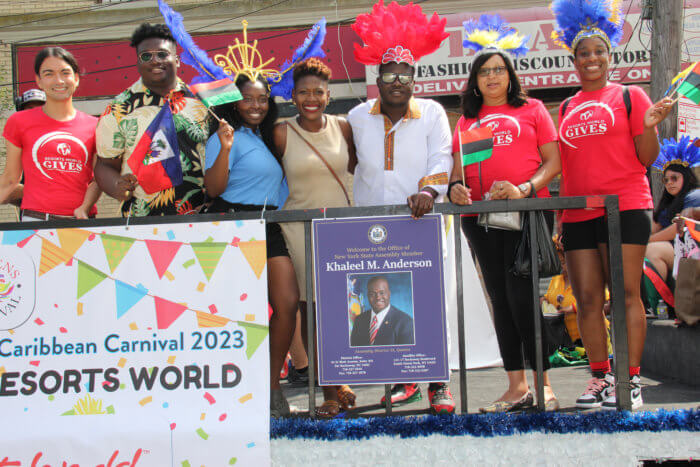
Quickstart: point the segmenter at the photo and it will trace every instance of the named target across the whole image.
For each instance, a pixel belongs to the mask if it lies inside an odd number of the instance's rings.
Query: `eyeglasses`
[[[265,95],[264,96],[260,96],[256,98],[248,96],[249,97],[243,96],[243,97],[241,101],[242,102],[248,105],[252,105],[256,103],[261,106],[267,104],[269,99],[269,96]]]
[[[386,72],[381,74],[381,81],[386,84],[392,84],[398,79],[400,84],[410,84],[413,80],[413,75],[408,73],[401,74],[397,73],[390,72]]]
[[[498,66],[491,68],[483,67],[479,69],[478,74],[479,77],[485,77],[489,76],[493,74],[497,76],[503,75],[506,71],[506,67],[504,66]]]
[[[670,182],[674,183],[678,181],[680,178],[680,176],[676,175],[671,175],[667,177],[663,177],[663,184],[666,184]]]
[[[140,62],[145,63],[149,62],[155,58],[156,58],[160,61],[164,61],[170,57],[171,53],[167,51],[147,51],[145,52],[141,52],[138,56]]]

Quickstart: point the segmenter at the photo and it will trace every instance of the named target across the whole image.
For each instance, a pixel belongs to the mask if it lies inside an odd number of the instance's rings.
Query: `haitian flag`
[[[242,99],[242,95],[234,82],[227,78],[224,78],[219,80],[210,82],[193,84],[189,86],[190,91],[207,107],[225,104],[237,101]]]
[[[492,130],[488,127],[481,127],[472,130],[462,131],[459,132],[460,153],[461,153],[463,167],[467,165],[485,160],[492,156],[493,146]]]
[[[179,147],[171,110],[167,101],[146,129],[133,151],[127,162],[139,184],[148,195],[179,185],[183,182],[183,176],[179,153]]]
[[[694,102],[696,105],[700,103],[700,63],[697,63],[687,75],[679,87],[677,92]]]

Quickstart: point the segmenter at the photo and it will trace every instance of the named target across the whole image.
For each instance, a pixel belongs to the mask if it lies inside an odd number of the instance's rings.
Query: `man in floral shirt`
[[[144,23],[135,30],[131,39],[131,46],[136,49],[138,71],[141,78],[113,100],[99,120],[96,132],[97,158],[95,177],[101,190],[122,202],[121,211],[122,216],[139,216],[193,214],[200,211],[205,201],[203,182],[203,172],[205,145],[209,135],[209,117],[203,104],[195,99],[176,73],[180,63],[176,53],[176,43],[167,27],[161,24],[153,25]],[[179,185],[149,195],[140,187],[127,162],[142,135],[161,108],[168,100],[171,107],[179,148],[184,181]]]

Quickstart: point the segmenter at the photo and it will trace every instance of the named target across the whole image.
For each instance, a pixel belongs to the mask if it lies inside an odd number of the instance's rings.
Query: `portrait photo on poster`
[[[347,275],[347,286],[348,334],[350,347],[370,347],[405,346],[415,345],[413,285],[413,275],[411,271],[394,271],[385,273],[356,273]]]

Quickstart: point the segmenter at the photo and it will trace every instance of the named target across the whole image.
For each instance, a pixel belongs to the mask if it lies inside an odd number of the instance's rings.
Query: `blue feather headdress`
[[[322,49],[326,34],[326,19],[323,18],[315,24],[309,32],[304,42],[295,52],[290,60],[286,60],[278,73],[268,78],[268,82],[271,87],[271,96],[279,96],[287,100],[291,98],[292,91],[294,86],[293,77],[293,70],[296,65],[305,60],[312,57],[321,58],[327,56]]]
[[[178,44],[182,47],[183,51],[181,55],[182,62],[194,68],[199,74],[192,80],[191,84],[214,81],[228,77],[221,67],[217,66],[209,57],[206,52],[200,49],[195,43],[189,33],[185,30],[182,16],[171,8],[162,0],[158,0],[158,5],[167,25]]]
[[[250,45],[247,40],[247,21],[243,20],[243,43],[236,38],[234,45],[229,45],[227,53],[215,55],[214,60],[210,59],[206,52],[199,48],[184,28],[182,16],[167,5],[164,0],[158,0],[158,5],[167,25],[177,42],[183,50],[181,57],[184,63],[194,68],[198,73],[191,84],[214,81],[225,78],[235,80],[238,75],[244,74],[254,81],[261,77],[266,78],[271,90],[271,95],[290,99],[293,86],[293,70],[296,65],[307,58],[316,57],[326,57],[322,48],[326,33],[326,21],[324,17],[312,27],[304,42],[295,52],[291,59],[284,62],[280,70],[268,67],[274,60],[274,56],[264,61],[260,52],[257,48],[257,39]]]
[[[599,37],[606,43],[609,50],[616,46],[622,37],[623,23],[620,13],[620,0],[554,0],[550,7],[556,19],[556,28],[552,33],[552,37],[556,43],[573,53],[577,45],[582,39],[590,37]]]
[[[499,15],[489,15],[485,14],[480,16],[478,20],[471,19],[463,23],[465,34],[465,38],[463,41],[463,47],[476,51],[475,57],[483,53],[490,52],[503,52],[507,58],[520,56],[524,56],[529,49],[527,45],[530,36],[522,36]]]
[[[696,146],[689,136],[682,136],[677,142],[672,139],[664,139],[663,144],[660,150],[660,154],[652,166],[658,170],[665,171],[669,166],[674,164],[692,168],[700,165],[700,148]]]

